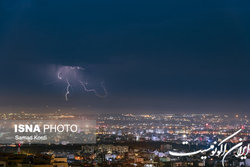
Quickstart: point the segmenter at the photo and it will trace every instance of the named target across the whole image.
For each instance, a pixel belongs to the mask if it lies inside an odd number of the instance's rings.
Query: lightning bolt
[[[63,80],[62,79],[61,75],[60,77],[61,73],[62,72],[58,72],[57,76],[59,80]]]
[[[79,81],[84,90],[84,91],[88,92],[92,92],[97,96],[102,98],[106,97],[108,93],[107,92],[106,87],[105,89],[104,85],[102,81],[101,86],[102,87],[104,91],[104,95],[99,94],[95,89],[88,89],[87,86],[88,83],[86,82]]]
[[[103,98],[107,96],[108,94],[108,93],[105,87],[103,82],[101,82],[101,86],[103,90],[104,94],[100,94],[96,89],[92,88],[88,88],[88,82],[85,81],[79,78],[81,78],[79,75],[79,71],[84,70],[86,70],[82,67],[78,66],[63,66],[61,67],[60,67],[57,73],[57,77],[59,80],[63,80],[67,84],[66,89],[65,96],[65,100],[68,101],[68,96],[70,93],[70,87],[73,85],[69,84],[74,81],[78,83],[83,89],[86,92],[91,92],[98,97]]]
[[[67,78],[66,80],[67,84],[65,96],[65,100],[68,101],[68,96],[70,93],[69,89],[71,85],[70,84]]]

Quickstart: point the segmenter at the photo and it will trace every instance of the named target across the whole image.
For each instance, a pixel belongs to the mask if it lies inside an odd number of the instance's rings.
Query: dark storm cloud
[[[174,111],[233,111],[237,110],[247,112],[249,107],[250,63],[250,4],[246,1],[211,1],[207,2],[197,1],[120,1],[68,1],[64,0],[56,1],[0,1],[0,53],[1,57],[0,75],[1,79],[0,88],[3,93],[1,97],[1,105],[27,105],[42,106],[46,105],[75,106],[92,106],[104,111],[144,111],[148,110],[153,112]],[[57,80],[50,67],[57,65],[74,65],[87,67],[87,73],[95,79],[105,81],[110,94],[107,99],[99,99],[91,95],[81,95],[76,92],[71,102],[65,103],[63,96],[65,86],[61,83],[45,84]]]

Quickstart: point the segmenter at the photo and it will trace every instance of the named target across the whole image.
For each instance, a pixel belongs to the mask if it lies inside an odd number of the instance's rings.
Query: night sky
[[[0,0],[0,112],[11,111],[29,111],[36,112],[60,109],[64,111],[73,110],[81,112],[154,113],[192,112],[201,113],[248,113],[250,106],[250,1],[222,0],[197,1],[193,0],[156,1],[114,0],[25,0],[16,1]],[[77,82],[73,80],[68,102],[64,98],[66,83],[57,79],[57,69],[63,66],[80,66],[85,68],[83,76],[89,80],[89,87],[103,93],[100,83],[104,82],[109,95],[103,99],[90,92],[84,92]]]

